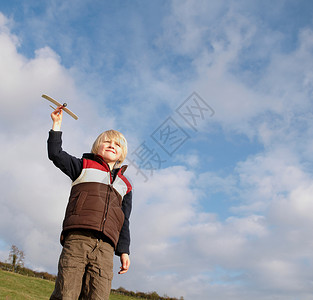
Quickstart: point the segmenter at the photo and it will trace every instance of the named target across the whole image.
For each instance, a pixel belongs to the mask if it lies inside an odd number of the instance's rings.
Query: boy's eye
[[[114,142],[112,143],[119,147],[121,147],[119,142],[112,141]],[[105,140],[107,141],[105,141],[102,143],[110,144],[113,142],[111,141]]]

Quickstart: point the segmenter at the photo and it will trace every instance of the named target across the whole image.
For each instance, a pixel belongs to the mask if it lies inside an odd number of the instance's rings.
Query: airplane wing
[[[65,107],[66,103],[65,103],[63,104],[60,103],[54,99],[44,94],[41,96],[46,99],[57,106],[57,107],[62,106],[63,106],[63,108],[62,109],[76,120],[78,119],[77,115],[76,115],[71,111],[67,108]]]

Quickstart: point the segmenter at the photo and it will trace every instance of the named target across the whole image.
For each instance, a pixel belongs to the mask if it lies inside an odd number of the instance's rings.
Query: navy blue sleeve
[[[83,163],[82,159],[77,158],[69,154],[62,149],[62,131],[56,131],[50,130],[49,135],[48,142],[47,140],[48,146],[48,157],[54,164],[58,168],[72,179],[72,181],[76,180],[80,174],[82,170]]]
[[[115,254],[119,256],[124,253],[130,254],[130,237],[129,220],[131,212],[132,206],[132,191],[131,191],[125,195],[123,199],[122,205],[122,209],[124,213],[125,217],[122,229],[121,230],[118,243],[115,252]]]

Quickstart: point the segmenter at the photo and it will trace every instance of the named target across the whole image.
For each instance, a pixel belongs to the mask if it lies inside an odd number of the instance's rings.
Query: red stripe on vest
[[[83,159],[83,167],[84,169],[91,168],[100,170],[108,172],[110,172],[110,170],[108,166],[106,164],[102,165],[101,163],[91,160],[87,159]]]

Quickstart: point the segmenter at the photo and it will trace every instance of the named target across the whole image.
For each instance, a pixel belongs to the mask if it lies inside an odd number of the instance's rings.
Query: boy
[[[111,130],[105,132],[99,135],[93,145],[91,153],[83,155],[81,159],[72,156],[62,150],[61,127],[63,113],[61,105],[51,115],[53,126],[49,133],[48,144],[48,158],[59,168],[73,180],[68,204],[66,210],[61,236],[62,252],[59,259],[58,272],[54,290],[50,299],[74,300],[79,299],[109,299],[113,274],[113,260],[114,250],[116,255],[120,256],[121,266],[119,274],[127,273],[130,263],[129,256],[130,235],[129,230],[129,220],[132,203],[132,187],[123,174],[128,166],[120,167],[127,154],[127,141],[121,133]]]

